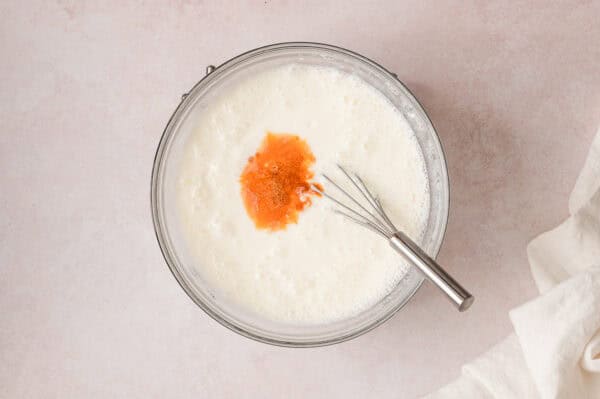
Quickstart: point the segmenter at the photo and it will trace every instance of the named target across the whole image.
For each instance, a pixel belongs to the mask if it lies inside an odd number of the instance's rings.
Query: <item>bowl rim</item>
[[[171,273],[188,297],[210,317],[226,328],[241,335],[256,341],[277,346],[288,347],[317,347],[330,345],[350,340],[366,333],[387,321],[410,301],[422,285],[424,278],[420,279],[406,297],[392,308],[383,316],[362,328],[352,332],[324,340],[302,341],[281,340],[263,336],[246,330],[223,318],[195,295],[173,261],[173,255],[164,235],[165,227],[160,215],[160,209],[158,205],[159,191],[158,177],[165,153],[165,147],[170,137],[173,123],[180,112],[184,110],[190,93],[197,89],[218,71],[224,70],[251,55],[257,55],[264,52],[273,50],[299,48],[324,49],[348,55],[378,68],[386,75],[397,82],[406,92],[413,104],[422,114],[432,128],[434,142],[440,151],[443,176],[447,193],[447,205],[440,237],[439,244],[431,255],[435,260],[443,244],[447,229],[450,205],[450,185],[446,155],[436,128],[421,104],[407,86],[399,79],[397,75],[371,59],[348,49],[333,45],[317,42],[297,41],[275,43],[254,48],[233,57],[217,66],[208,65],[206,73],[187,93],[183,94],[181,100],[171,115],[161,135],[154,157],[151,176],[150,197],[151,212],[154,230],[162,255]]]

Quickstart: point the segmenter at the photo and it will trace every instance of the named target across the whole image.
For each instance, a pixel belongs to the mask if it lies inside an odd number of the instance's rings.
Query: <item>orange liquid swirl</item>
[[[320,191],[322,188],[319,184],[310,182],[314,175],[311,168],[315,161],[315,157],[306,142],[298,136],[289,134],[277,134],[268,132],[255,155],[249,158],[240,178],[241,188],[241,195],[247,212],[257,228],[274,231],[284,229],[289,223],[297,223],[299,212],[312,204],[311,195],[321,196],[310,187],[313,183]]]

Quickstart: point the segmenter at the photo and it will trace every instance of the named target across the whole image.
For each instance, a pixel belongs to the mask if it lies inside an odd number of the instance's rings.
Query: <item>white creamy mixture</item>
[[[401,280],[407,266],[381,237],[331,212],[332,204],[324,198],[313,197],[313,204],[299,214],[298,223],[276,232],[258,230],[247,214],[240,193],[239,178],[249,157],[255,153],[267,132],[295,134],[306,140],[316,158],[314,173],[327,172],[343,181],[334,164],[339,163],[359,173],[374,192],[378,193],[391,218],[399,228],[418,241],[426,226],[429,209],[429,194],[423,157],[415,137],[404,118],[381,93],[357,77],[330,68],[291,64],[260,72],[234,85],[198,114],[196,128],[186,145],[177,193],[181,219],[188,242],[196,256],[198,272],[215,290],[235,304],[260,316],[279,322],[309,324],[325,323],[353,316],[377,303]],[[336,194],[335,188],[324,183],[325,189]]]

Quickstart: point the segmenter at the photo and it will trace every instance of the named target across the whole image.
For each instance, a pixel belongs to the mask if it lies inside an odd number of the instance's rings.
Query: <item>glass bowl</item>
[[[193,112],[199,112],[216,97],[220,88],[233,80],[279,64],[298,63],[332,67],[356,75],[383,93],[404,116],[415,133],[424,156],[430,188],[430,213],[421,246],[431,256],[435,258],[442,243],[448,218],[449,188],[445,158],[439,139],[431,122],[417,100],[395,75],[369,59],[346,49],[318,43],[293,42],[270,45],[252,50],[229,60],[216,68],[210,67],[206,76],[187,93],[171,117],[160,140],[154,161],[151,184],[151,203],[153,220],[156,234],[161,250],[171,271],[187,295],[210,316],[226,327],[242,335],[266,343],[283,346],[302,347],[327,345],[347,340],[367,332],[388,319],[406,304],[423,282],[423,278],[415,268],[410,268],[398,285],[385,297],[372,307],[351,318],[320,325],[294,325],[279,323],[257,317],[229,303],[204,282],[195,265],[196,261],[186,246],[176,209],[175,186],[177,180],[179,163],[184,145],[194,125]]]

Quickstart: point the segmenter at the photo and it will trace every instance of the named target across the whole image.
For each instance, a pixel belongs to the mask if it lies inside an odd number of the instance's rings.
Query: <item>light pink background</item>
[[[404,2],[207,2],[137,3],[114,1],[101,5],[77,1],[37,2],[3,1],[0,7],[0,274],[0,397],[5,398],[170,398],[409,398],[425,394],[458,376],[461,366],[511,331],[507,310],[537,294],[528,270],[525,248],[529,239],[560,222],[566,216],[567,198],[600,118],[600,2],[567,2],[424,2],[419,0]],[[428,110],[446,149],[451,180],[451,218],[440,259],[477,297],[475,304],[465,315],[455,312],[430,285],[426,285],[405,309],[380,328],[353,341],[326,348],[295,350],[266,346],[231,333],[202,313],[183,293],[164,264],[153,234],[149,206],[149,179],[154,152],[162,130],[181,97],[203,74],[207,64],[218,64],[239,53],[264,44],[295,40],[318,41],[347,47],[376,60],[398,74]]]

